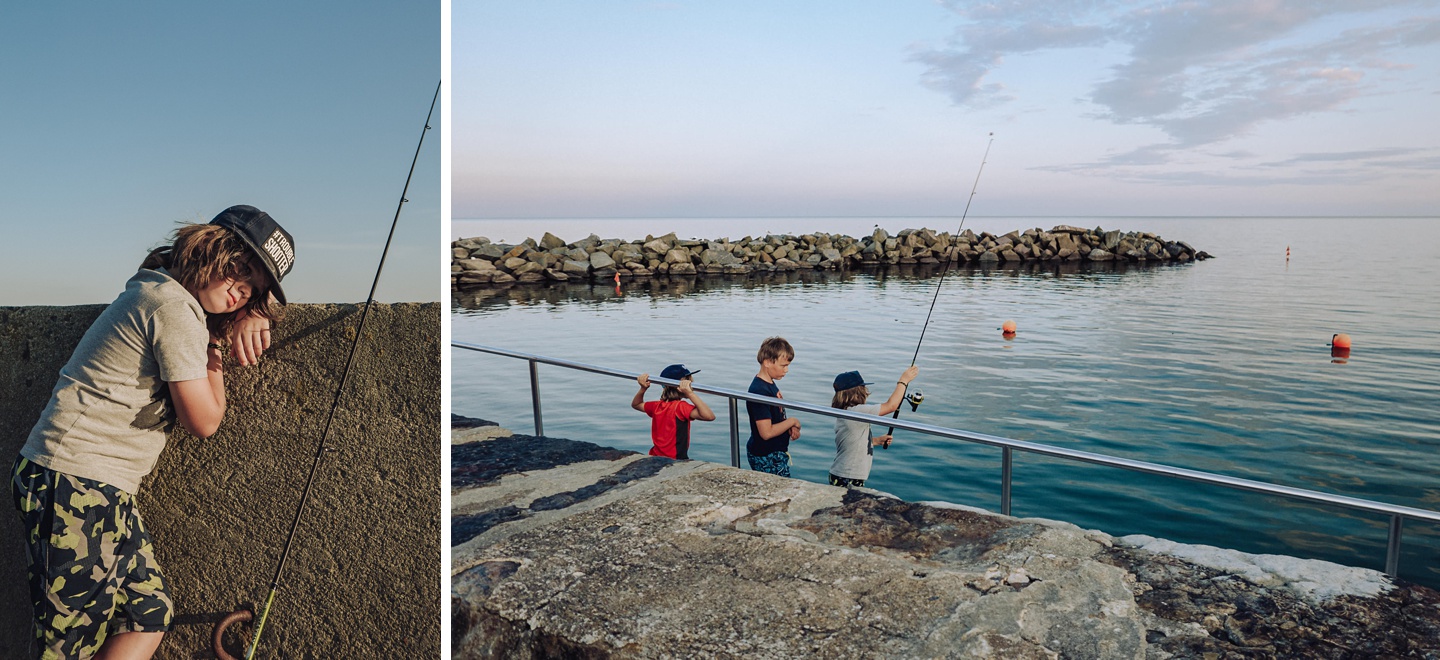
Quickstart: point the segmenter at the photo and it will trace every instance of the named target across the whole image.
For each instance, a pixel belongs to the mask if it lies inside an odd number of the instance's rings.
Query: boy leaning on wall
[[[150,658],[173,623],[173,601],[135,500],[142,478],[152,470],[176,421],[197,438],[215,434],[225,414],[223,344],[227,339],[238,364],[252,366],[269,346],[269,326],[286,300],[279,283],[294,265],[294,239],[264,211],[244,205],[227,208],[207,224],[188,224],[176,230],[171,243],[151,251],[124,289],[87,330],[61,373],[50,399],[13,465],[11,491],[26,534],[28,573],[39,659]]]

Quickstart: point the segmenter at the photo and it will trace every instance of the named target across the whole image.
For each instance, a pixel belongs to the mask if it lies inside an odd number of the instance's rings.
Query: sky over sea
[[[1440,199],[1440,3],[1431,1],[1083,2],[1035,0],[989,3],[922,0],[593,2],[586,0],[455,2],[453,15],[453,218],[817,216],[959,216],[990,145],[971,213],[992,215],[1438,215]]]
[[[371,285],[441,71],[441,4],[437,2],[187,2],[168,0],[138,3],[8,3],[0,12],[0,175],[5,195],[0,210],[0,305],[110,303],[150,249],[162,244],[179,222],[206,222],[229,205],[250,204],[270,213],[296,240],[296,262],[283,287],[294,302],[364,302]],[[385,302],[440,300],[439,259],[442,220],[440,109],[437,105],[375,298]]]

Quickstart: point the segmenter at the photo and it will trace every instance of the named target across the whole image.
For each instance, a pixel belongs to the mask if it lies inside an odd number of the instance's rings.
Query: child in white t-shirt
[[[234,206],[220,213],[211,223],[185,225],[176,231],[171,243],[151,251],[117,298],[100,314],[78,343],[12,469],[11,491],[25,528],[35,640],[44,658],[151,657],[173,622],[173,602],[135,499],[142,478],[152,470],[176,422],[201,439],[215,433],[225,414],[223,343],[228,337],[237,363],[254,365],[269,342],[270,323],[286,300],[279,281],[294,265],[294,240],[267,214],[251,206]]]
[[[864,487],[872,466],[873,446],[880,445],[888,447],[892,440],[890,435],[874,436],[868,423],[836,418],[835,430],[836,456],[829,473],[829,483],[836,486],[849,487]],[[865,404],[869,394],[868,386],[857,370],[838,374],[833,383],[834,394],[831,407],[880,416],[888,415],[898,409],[904,399],[905,391],[918,374],[918,367],[912,365],[902,373],[891,395],[884,403],[876,405]]]

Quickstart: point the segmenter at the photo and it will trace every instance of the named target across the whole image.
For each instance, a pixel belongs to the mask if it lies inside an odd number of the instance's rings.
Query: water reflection
[[[1175,263],[1077,262],[1037,262],[1006,264],[975,264],[953,265],[945,272],[943,264],[898,264],[843,271],[805,269],[788,272],[758,272],[742,276],[713,274],[678,277],[656,277],[623,279],[618,287],[609,280],[488,284],[451,288],[451,305],[460,311],[478,311],[510,305],[555,305],[563,303],[600,303],[621,301],[625,296],[642,296],[656,299],[685,297],[703,293],[736,289],[749,290],[769,287],[831,285],[866,277],[881,286],[891,282],[913,283],[938,278],[944,270],[945,277],[1038,277],[1053,278],[1076,277],[1107,279],[1133,272],[1147,272],[1189,267],[1193,265]]]

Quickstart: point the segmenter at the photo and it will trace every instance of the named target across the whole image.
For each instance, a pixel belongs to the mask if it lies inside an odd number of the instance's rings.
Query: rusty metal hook
[[[214,653],[219,660],[239,660],[226,652],[223,647],[223,638],[226,631],[231,625],[240,622],[245,622],[253,620],[254,613],[247,609],[241,609],[233,612],[217,623],[214,629],[212,642]]]

